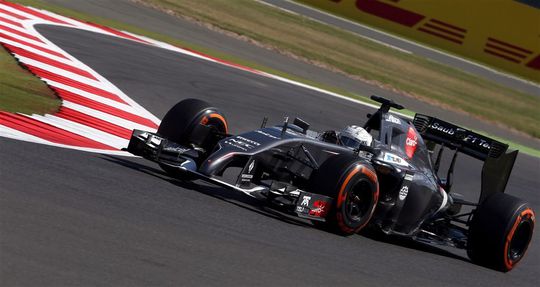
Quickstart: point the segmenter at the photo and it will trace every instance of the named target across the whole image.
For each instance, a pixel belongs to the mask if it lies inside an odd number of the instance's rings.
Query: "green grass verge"
[[[474,75],[413,55],[401,52],[357,36],[349,32],[330,26],[250,0],[147,0],[146,2],[163,10],[211,24],[224,30],[231,31],[282,51],[286,51],[303,58],[331,67],[347,74],[380,84],[407,93],[424,100],[457,110],[461,110],[483,119],[516,129],[540,139],[540,114],[537,109],[540,105],[540,97],[526,94],[502,86]]]
[[[471,130],[487,137],[495,140],[500,142],[508,144],[510,150],[519,150],[521,153],[540,158],[540,150],[535,149],[515,142],[510,141],[506,139],[495,136],[485,132],[476,130],[463,126],[463,128]],[[405,109],[398,112],[398,113],[407,117],[414,118],[416,112],[409,110]],[[378,104],[375,102],[365,101],[374,104]]]
[[[508,140],[494,136],[491,135],[486,133],[481,132],[477,132],[479,133],[496,140],[504,143],[508,144],[510,149],[517,150],[521,151],[519,152],[525,154],[535,157],[540,158],[540,150],[535,149],[518,143],[513,142],[509,142]]]
[[[54,5],[43,2],[39,0],[15,0],[14,2],[54,12],[66,16],[107,26],[145,36],[171,44],[195,50],[209,55],[215,57],[259,70],[279,76],[308,85],[312,86],[364,102],[372,104],[377,104],[364,95],[354,93],[293,76],[283,72],[269,68],[253,62],[248,61],[223,53],[204,47],[196,45],[157,33],[148,31],[144,29],[116,21],[82,13]],[[509,143],[512,148],[518,149],[527,154],[540,157],[540,151],[514,143],[504,139],[497,139],[503,142]],[[414,116],[414,111],[404,110],[403,114],[410,116]]]
[[[0,46],[0,110],[11,112],[19,112],[27,114],[41,114],[50,113],[56,111],[60,105],[61,101],[47,85],[17,63],[14,57],[7,52],[4,48]]]
[[[331,11],[327,11],[318,6],[310,0],[292,0],[298,4],[306,6],[316,10],[319,10],[350,21],[355,22],[363,26],[369,27],[375,30],[381,31],[394,37],[404,39],[421,44],[421,45],[438,51],[442,51],[449,55],[467,60],[503,73],[510,74],[517,78],[525,81],[529,81],[533,83],[540,84],[540,79],[537,75],[533,76],[523,75],[516,74],[510,71],[503,69],[502,67],[496,66],[490,63],[486,62],[479,61],[478,59],[446,49],[433,43],[427,42],[420,42],[413,38],[396,32],[395,31],[387,30],[373,24],[365,22],[360,22],[352,18],[340,15],[336,13],[332,13]]]
[[[360,95],[334,87],[288,74],[284,72],[267,67],[251,61],[246,60],[202,46],[194,44],[174,38],[120,22],[97,16],[87,14],[44,2],[39,0],[12,0],[12,2],[47,10],[61,15],[74,18],[80,20],[95,23],[141,35],[160,41],[164,42],[184,48],[195,50],[210,56],[265,72],[295,81],[339,94],[349,97],[359,99],[366,98]]]

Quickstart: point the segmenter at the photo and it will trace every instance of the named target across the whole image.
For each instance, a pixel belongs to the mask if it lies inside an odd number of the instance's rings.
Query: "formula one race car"
[[[165,116],[156,134],[134,129],[127,151],[158,163],[168,174],[181,180],[201,179],[265,201],[270,205],[283,211],[313,221],[315,225],[343,235],[353,234],[368,226],[387,234],[404,236],[420,242],[464,248],[473,262],[505,272],[511,270],[524,256],[532,236],[535,221],[534,212],[525,201],[504,193],[518,151],[508,152],[508,145],[438,119],[419,114],[411,121],[389,113],[390,108],[404,108],[390,100],[372,96],[381,106],[362,127],[350,126],[341,131],[316,132],[309,129],[309,124],[297,118],[290,124],[288,118],[280,125],[266,128],[266,117],[260,129],[237,135],[228,134],[228,122],[219,110],[206,102],[196,99],[186,99],[175,105]],[[481,177],[482,186],[478,202],[468,202],[451,190],[457,153],[463,153],[484,162]],[[445,149],[453,152],[446,177],[442,178],[437,175]],[[237,170],[238,177],[228,183],[223,176],[226,169]]]

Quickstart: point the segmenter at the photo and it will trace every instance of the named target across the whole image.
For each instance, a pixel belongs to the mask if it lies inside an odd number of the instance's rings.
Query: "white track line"
[[[87,24],[82,21],[77,20],[73,19],[57,14],[50,12],[46,10],[43,10],[32,7],[27,7],[33,10],[49,16],[72,25],[72,28],[75,27],[83,28],[90,31],[111,36],[114,36],[114,34],[94,26]],[[65,26],[68,27],[70,26]]]
[[[327,26],[336,27],[336,26],[320,20],[292,11],[282,7],[280,7],[271,3],[266,2],[263,0],[255,0],[255,1],[260,3],[288,13],[306,18],[319,23]],[[397,50],[407,54],[412,54],[414,53],[410,51],[403,48],[398,47],[385,42],[380,41],[358,33],[337,27],[338,28],[349,33],[351,33],[366,40]]]
[[[33,9],[72,25],[66,25],[50,22],[0,4],[1,8],[35,20],[19,20],[27,29],[24,33],[40,38],[46,44],[36,42],[16,35],[8,35],[62,54],[69,58],[74,66],[90,73],[98,79],[99,86],[97,88],[108,91],[118,96],[130,105],[126,105],[97,95],[82,91],[76,88],[47,79],[42,79],[50,85],[127,112],[147,118],[159,125],[160,120],[126,95],[113,84],[86,65],[67,53],[36,31],[34,24],[46,24],[84,30],[117,37],[124,38],[76,20],[71,20],[47,11]],[[214,59],[162,42],[128,32],[120,31],[129,35],[145,41],[154,46],[169,50],[175,51],[182,54],[242,70],[258,75],[277,80],[339,98],[351,102],[376,109],[377,105],[370,104],[298,82],[246,67],[238,66],[233,63]],[[50,123],[56,126],[67,130],[91,139],[99,138],[101,143],[109,145],[113,144],[118,148],[127,146],[127,141],[113,135],[52,115],[33,117],[36,119]],[[155,131],[154,129],[78,104],[63,100],[63,106],[128,129],[139,129]],[[111,154],[130,155],[119,151],[106,151],[99,149],[83,148],[53,143],[41,139],[41,141],[54,146],[66,147],[78,150]],[[10,129],[0,125],[0,134],[19,138],[24,140],[37,141],[33,136],[18,132],[14,132]],[[54,71],[68,75],[68,71],[57,68]],[[42,63],[34,66],[46,67],[47,65]],[[92,136],[88,137],[85,132],[89,132]],[[23,61],[32,60],[27,58]],[[76,78],[82,77],[77,74]],[[406,42],[410,42],[402,38]]]
[[[351,24],[390,37],[424,49],[455,59],[486,70],[499,75],[526,83],[540,88],[540,84],[526,80],[526,79],[510,74],[501,71],[479,63],[445,52],[445,51],[430,47],[396,35],[368,26],[350,20],[310,6],[290,0],[283,0],[294,5],[300,6],[305,8]],[[350,31],[356,34],[364,37],[368,37],[353,31]],[[311,17],[305,16],[311,19]],[[317,21],[317,19],[313,19]]]

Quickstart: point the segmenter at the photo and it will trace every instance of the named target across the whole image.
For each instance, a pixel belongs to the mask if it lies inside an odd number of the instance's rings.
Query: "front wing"
[[[172,171],[177,171],[177,174],[189,174],[189,178],[198,179],[224,187],[228,189],[240,192],[257,199],[263,200],[267,200],[269,194],[275,194],[281,192],[281,190],[272,190],[272,185],[265,186],[261,185],[250,188],[243,188],[239,181],[234,185],[214,176],[208,176],[199,172],[197,163],[200,159],[200,153],[195,149],[177,144],[161,137],[155,133],[139,130],[134,130],[131,137],[128,147],[126,150],[131,153],[157,163]],[[290,205],[293,213],[299,217],[312,220],[323,221],[332,205],[333,199],[327,196],[311,193],[298,189],[294,191],[286,194],[295,198]]]

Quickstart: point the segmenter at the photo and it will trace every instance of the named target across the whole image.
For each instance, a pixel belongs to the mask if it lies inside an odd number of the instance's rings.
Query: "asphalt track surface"
[[[315,229],[309,223],[284,216],[245,196],[203,183],[183,183],[167,177],[156,165],[137,158],[100,155],[0,138],[0,286],[176,286],[180,285],[201,286],[291,286],[539,286],[540,239],[537,231],[527,255],[514,271],[504,274],[471,264],[461,251],[430,248],[394,239],[386,242],[363,236],[342,237]],[[205,99],[220,107],[227,114],[234,133],[256,128],[263,116],[270,116],[270,122],[278,122],[286,115],[299,115],[318,129],[340,128],[347,123],[361,123],[368,109],[342,100],[241,71],[125,40],[66,28],[39,25],[38,30],[55,43],[93,68],[158,117],[162,117],[175,102],[188,97]],[[529,200],[536,210],[540,210],[538,193],[540,160],[520,155],[506,192]],[[458,163],[456,179],[461,179],[455,188],[470,198],[479,185],[477,181],[479,164],[470,159]]]
[[[533,148],[540,149],[540,140],[533,139],[529,136],[512,132],[504,128],[478,120],[471,116],[443,109],[368,83],[352,79],[344,75],[338,74],[263,48],[258,47],[250,43],[225,35],[184,19],[165,14],[159,11],[134,3],[129,0],[43,0],[49,3],[85,13],[111,19],[143,28],[147,30],[162,34],[197,45],[225,53],[287,73],[291,75],[367,96],[374,94],[393,99],[402,104],[409,109],[418,112],[436,116],[467,127],[487,132],[496,136],[514,141]]]
[[[482,77],[505,86],[525,92],[534,95],[540,96],[540,88],[537,84],[516,78],[490,68],[476,64],[462,58],[417,44],[413,41],[408,41],[377,30],[364,25],[359,25],[350,21],[324,13],[319,10],[313,9],[290,0],[259,0],[284,9],[289,11],[303,15],[324,23],[335,26],[353,33],[403,49],[412,53],[432,60]]]

